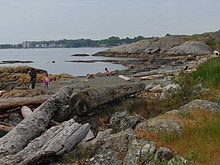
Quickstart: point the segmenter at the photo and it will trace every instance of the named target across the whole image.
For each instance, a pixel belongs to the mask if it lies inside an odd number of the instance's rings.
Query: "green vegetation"
[[[1,44],[0,47],[0,49],[10,49],[21,48],[22,47],[21,44],[14,45],[10,44]]]
[[[25,42],[29,44],[26,44],[25,48],[69,48],[88,47],[106,47],[117,46],[119,45],[133,43],[142,40],[146,39],[146,38],[142,36],[138,36],[133,38],[127,38],[129,37],[122,39],[124,38],[120,39],[121,38],[114,36],[112,36],[107,39],[98,40],[84,39],[69,40],[65,39],[61,40],[54,41],[56,40],[46,41],[27,41]],[[18,48],[22,48],[22,44],[13,45],[11,44],[2,44],[1,46],[0,44],[0,49]]]
[[[209,87],[213,87],[218,85],[220,81],[220,57],[215,58],[211,59],[210,60],[200,65],[197,69],[197,71],[193,72],[192,75],[194,79],[201,77],[203,80],[206,86],[207,85]]]
[[[187,73],[185,73],[181,72],[180,74],[172,79],[174,83],[179,85],[179,88],[175,89],[174,91],[170,90],[170,94],[169,98],[172,103],[173,101],[173,104],[186,103],[190,101],[201,97],[202,93],[202,79],[203,78],[199,77],[194,78],[191,74]]]
[[[218,49],[216,50],[220,49],[220,31],[215,31],[217,32],[211,32],[200,34],[195,34],[190,36],[186,35],[188,36],[185,35],[181,37],[182,41],[182,42],[194,40],[195,41],[200,41],[205,43],[214,49]]]
[[[178,145],[180,148],[181,154],[186,158],[190,160],[194,160],[198,162],[205,163],[206,163],[210,162],[212,157],[212,153],[220,153],[220,136],[219,138],[220,130],[220,114],[216,113],[214,116],[208,115],[206,113],[206,117],[204,117],[203,122],[194,126],[189,126],[185,128],[184,133],[181,137],[175,136],[170,134],[168,137],[168,135],[164,135],[162,136],[167,138],[162,138],[163,141],[167,143],[168,141],[168,146],[172,147]]]
[[[211,38],[213,37],[209,38],[206,40],[206,44],[215,49],[216,49],[217,43],[215,39],[216,38]]]

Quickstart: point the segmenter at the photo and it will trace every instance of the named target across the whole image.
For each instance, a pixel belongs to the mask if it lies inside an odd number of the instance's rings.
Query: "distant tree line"
[[[142,40],[146,39],[146,38],[142,36],[138,36],[133,38],[129,38],[129,37],[121,39],[120,38],[115,36],[112,36],[107,39],[98,40],[84,39],[69,40],[65,39],[60,40],[42,41],[25,41],[20,44],[14,44],[16,45],[8,44],[2,44],[0,45],[0,49],[22,48],[69,48],[88,47],[106,47],[117,46],[119,45],[133,43]]]
[[[22,48],[22,45],[20,44],[14,44],[16,45],[10,44],[0,44],[0,49],[13,49]]]

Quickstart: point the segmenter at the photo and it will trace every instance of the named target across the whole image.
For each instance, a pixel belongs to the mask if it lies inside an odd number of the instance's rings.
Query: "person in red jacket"
[[[105,67],[105,72],[106,76],[109,76],[110,75],[110,71],[106,68]]]

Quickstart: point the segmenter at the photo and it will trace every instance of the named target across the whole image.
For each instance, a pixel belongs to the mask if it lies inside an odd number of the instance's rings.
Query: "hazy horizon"
[[[132,38],[141,35],[145,37],[158,37],[165,36],[167,33],[175,35],[186,35],[197,34],[216,31],[220,29],[220,12],[219,8],[220,4],[220,0],[165,0],[137,0],[139,1],[131,0],[61,0],[32,0],[34,1],[22,0],[19,1],[15,0],[0,0],[1,4],[0,9],[0,15],[1,19],[0,28],[0,44],[17,44],[27,40],[30,41],[43,41],[65,39],[82,39],[80,38],[96,40],[105,39],[111,36],[117,36],[121,38]]]

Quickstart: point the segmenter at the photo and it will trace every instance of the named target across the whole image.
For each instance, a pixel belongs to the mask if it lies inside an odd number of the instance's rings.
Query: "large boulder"
[[[129,116],[127,112],[117,112],[111,117],[110,122],[110,124],[114,130],[118,132],[124,130],[125,130],[129,128],[133,128],[140,122],[142,118],[141,117],[136,115],[134,116]]]
[[[103,139],[100,139],[102,146],[97,150],[95,154],[91,159],[86,162],[86,164],[92,165],[103,164],[126,165],[135,164],[143,164],[150,163],[154,161],[154,158],[150,156],[153,155],[156,150],[156,145],[154,142],[145,140],[146,139],[138,139],[135,133],[132,129],[127,129],[127,130],[119,132],[119,133],[111,135],[110,136]]]
[[[178,134],[182,134],[183,130],[183,126],[178,121],[174,119],[170,119],[155,117],[156,118],[149,119],[144,122],[137,124],[138,125],[134,128],[138,131],[141,131],[155,133],[159,133],[174,132]]]

